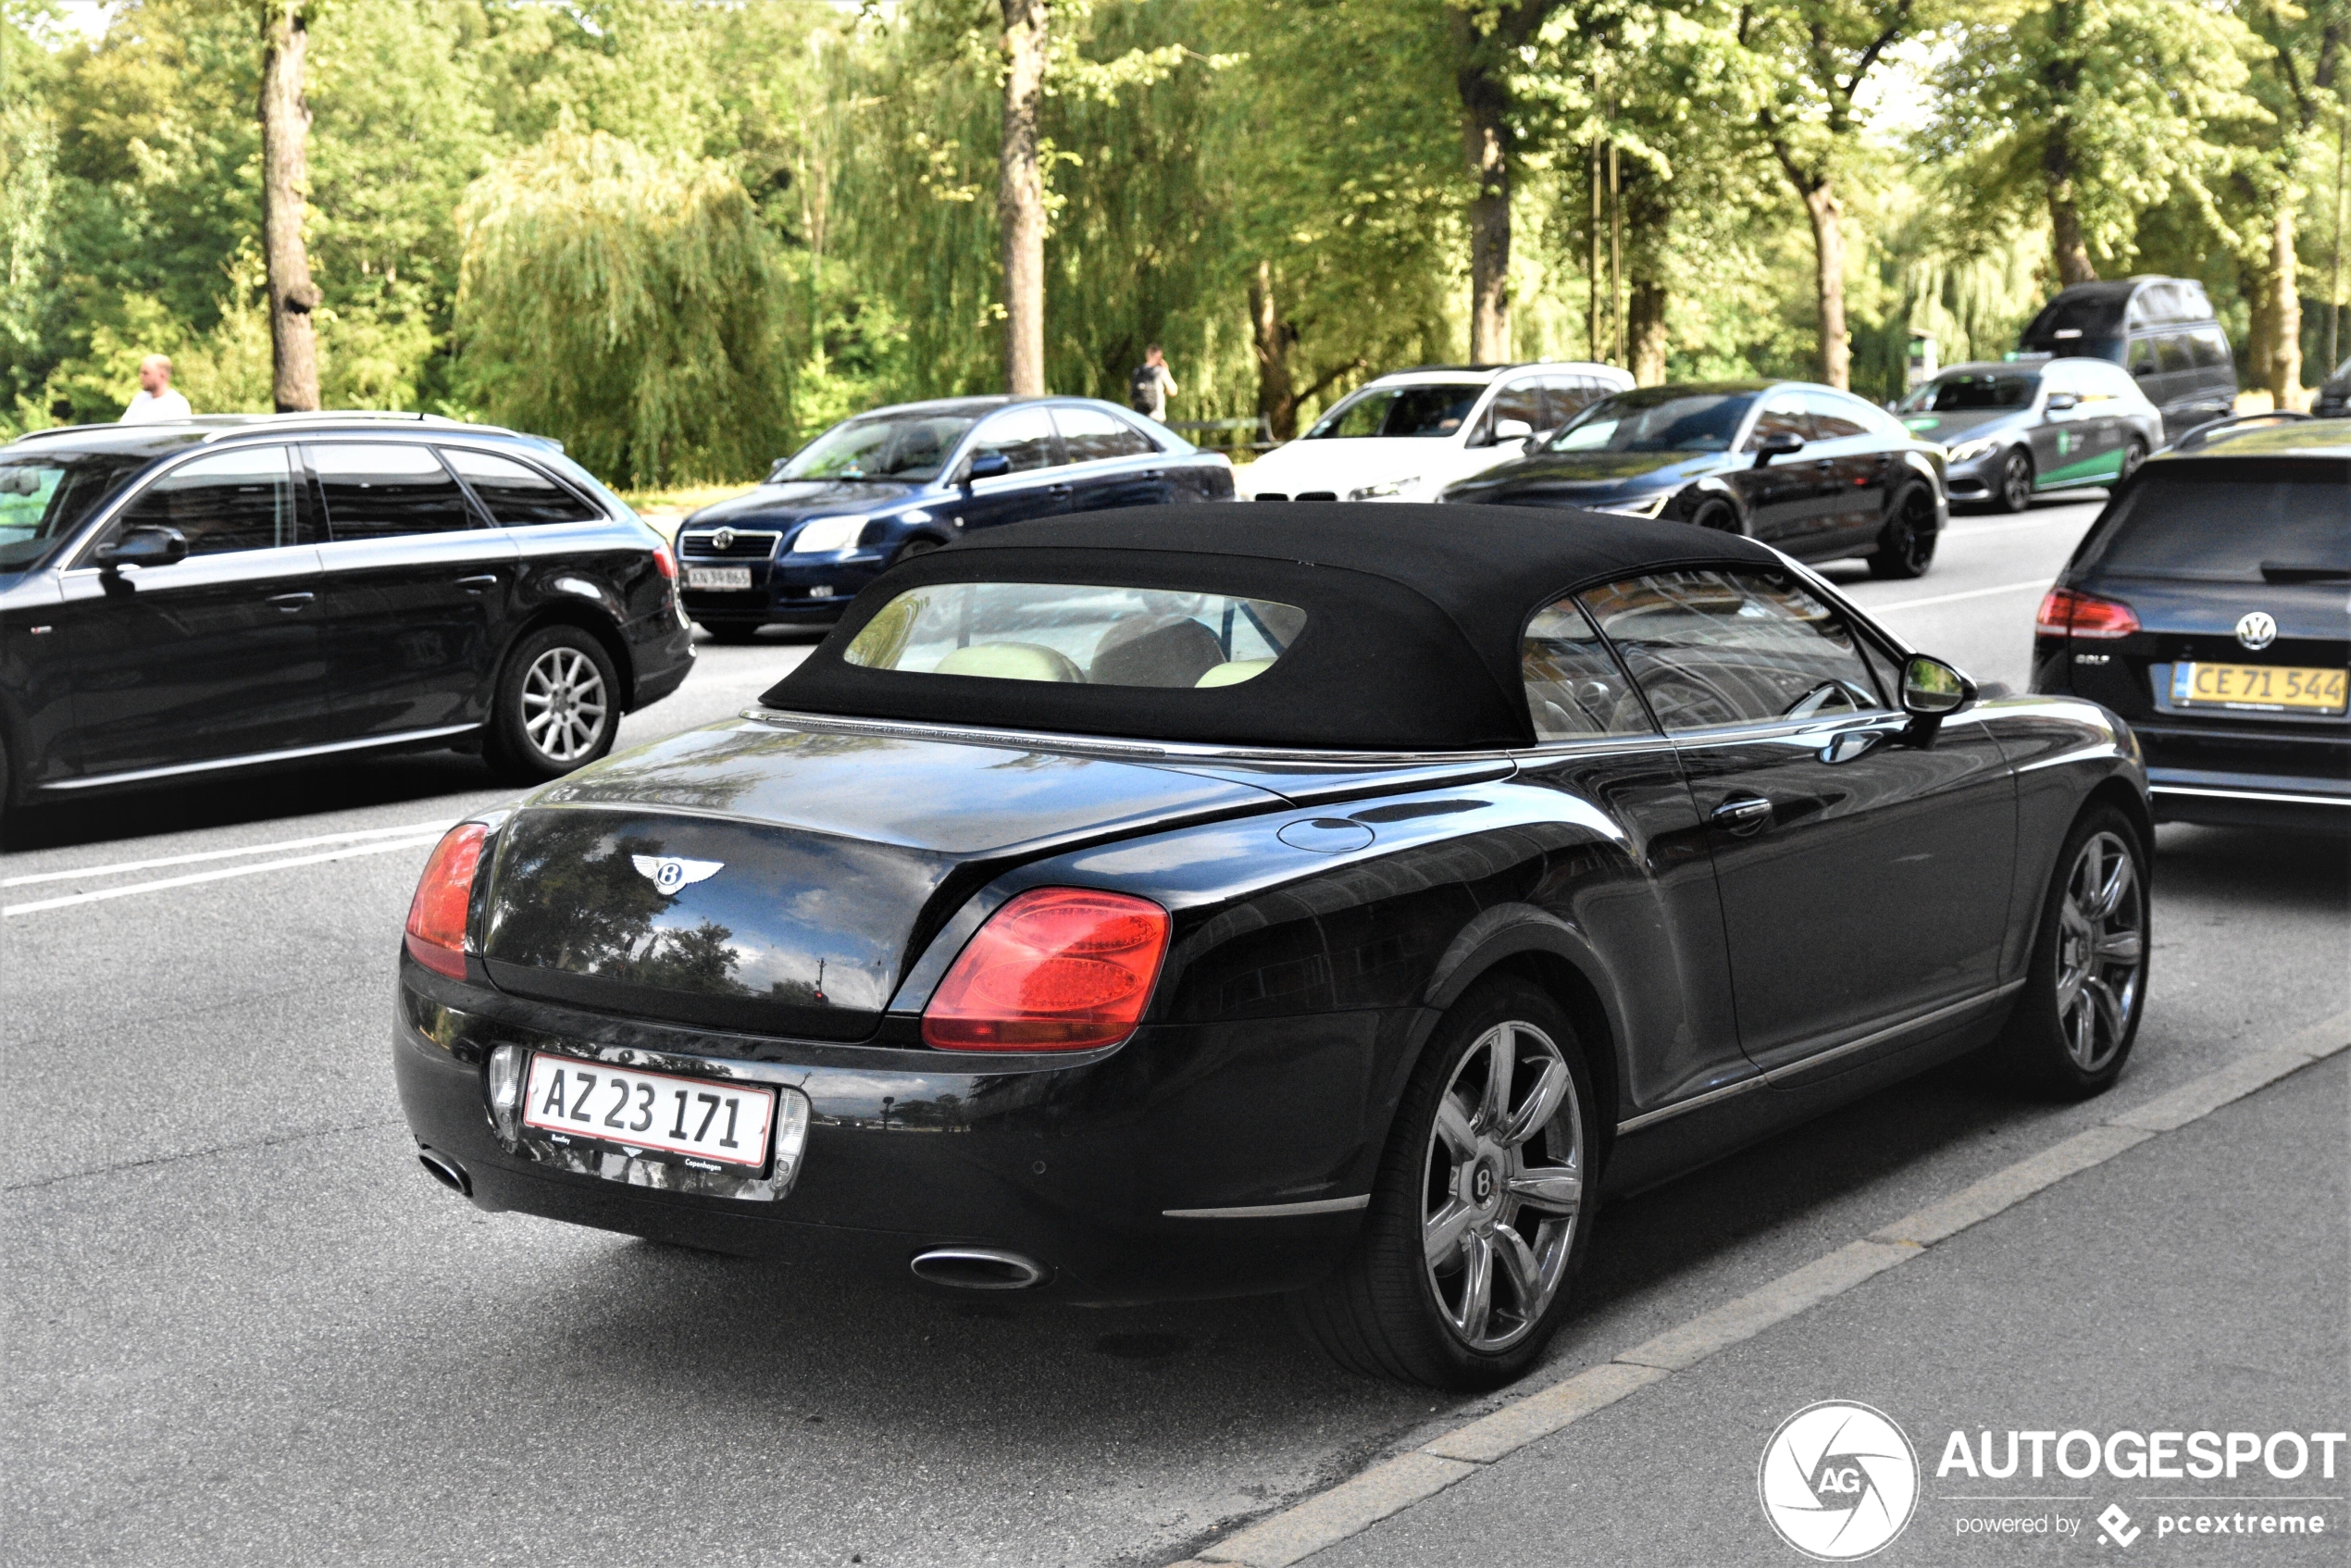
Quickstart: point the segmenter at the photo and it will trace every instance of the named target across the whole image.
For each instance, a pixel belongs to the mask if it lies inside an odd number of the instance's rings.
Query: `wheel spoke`
[[[1509,1095],[1516,1064],[1514,1034],[1510,1026],[1504,1025],[1496,1029],[1486,1043],[1487,1076],[1475,1123],[1480,1131],[1496,1135],[1507,1123]]]
[[[1494,1246],[1489,1237],[1474,1230],[1468,1234],[1461,1308],[1454,1323],[1465,1338],[1474,1343],[1485,1339],[1491,1313],[1491,1299],[1494,1266]]]
[[[2099,959],[2115,963],[2136,965],[2142,952],[2142,939],[2136,930],[2108,931],[2097,939],[2094,951]]]
[[[2106,874],[2100,884],[2095,909],[2096,915],[2101,919],[2110,918],[2116,914],[2129,891],[2133,879],[2131,864],[2127,855],[2117,854],[2111,871]]]
[[[1440,1098],[1436,1119],[1436,1131],[1459,1164],[1474,1156],[1478,1143],[1469,1118],[1452,1094],[1449,1092]]]
[[[1517,1147],[1548,1126],[1569,1096],[1573,1081],[1565,1063],[1554,1057],[1546,1063],[1537,1081],[1500,1135],[1499,1141],[1507,1147]]]
[[[1514,1228],[1505,1226],[1497,1228],[1493,1235],[1493,1252],[1500,1272],[1507,1279],[1521,1318],[1531,1320],[1538,1313],[1541,1286],[1539,1266],[1525,1241]]]
[[[1431,1267],[1443,1267],[1459,1254],[1474,1215],[1474,1209],[1452,1197],[1439,1213],[1424,1223],[1424,1255]]]
[[[2105,1022],[2109,1037],[2119,1042],[2122,1036],[2125,1021],[2121,1002],[2111,988],[2103,978],[2093,977],[2085,983],[2085,989],[2095,1006],[2096,1015]]]
[[[1527,1207],[1543,1213],[1565,1215],[1576,1213],[1580,1203],[1582,1182],[1579,1172],[1563,1167],[1543,1167],[1522,1171],[1509,1177],[1506,1184],[1507,1190]]]

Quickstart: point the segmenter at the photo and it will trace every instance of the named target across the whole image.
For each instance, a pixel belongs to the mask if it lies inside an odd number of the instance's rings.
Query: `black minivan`
[[[622,714],[666,696],[687,678],[694,653],[664,541],[551,441],[416,415],[291,415],[76,428],[35,433],[0,449],[0,804],[264,767],[338,754],[426,749],[479,750],[504,777],[528,783],[565,774],[609,751]]]
[[[2034,317],[2019,340],[2021,353],[2101,358],[2124,367],[2163,417],[2167,434],[2173,440],[2197,425],[2231,415],[2239,387],[2230,346],[2201,283],[2192,280],[2140,276],[2122,280],[2079,284],[2063,290]]]

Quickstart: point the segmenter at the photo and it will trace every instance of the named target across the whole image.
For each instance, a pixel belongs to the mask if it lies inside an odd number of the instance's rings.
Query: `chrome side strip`
[[[44,791],[67,791],[335,754],[458,736],[482,729],[482,724],[471,723],[219,759],[63,780],[41,786]]]
[[[1298,1216],[1349,1212],[1367,1208],[1370,1199],[1369,1193],[1351,1197],[1281,1204],[1175,1210],[1163,1211],[1164,1217],[1195,1218],[1250,1218]]]
[[[1885,1043],[1906,1033],[1921,1029],[1967,1011],[1989,1005],[2021,988],[2026,980],[2020,978],[2008,984],[1939,1006],[1914,1017],[1738,1081],[1618,1123],[1617,1133],[1622,1136],[1721,1101],[1760,1087],[1776,1087],[1820,1065]]]
[[[2315,795],[2245,790],[2205,788],[2156,784],[2150,786],[2150,793],[2159,795],[2168,794],[2271,803],[2324,805],[2351,808],[2351,796]]]

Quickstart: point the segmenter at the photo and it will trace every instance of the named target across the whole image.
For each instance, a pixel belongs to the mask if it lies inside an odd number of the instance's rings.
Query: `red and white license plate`
[[[700,1168],[721,1166],[756,1170],[765,1166],[777,1101],[775,1089],[762,1087],[625,1069],[558,1055],[534,1054],[529,1063],[522,1121],[559,1141],[588,1140]]]

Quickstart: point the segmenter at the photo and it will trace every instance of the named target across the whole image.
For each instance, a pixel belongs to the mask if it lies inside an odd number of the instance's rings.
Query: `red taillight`
[[[481,824],[465,823],[450,829],[436,846],[420,878],[408,914],[405,940],[407,952],[419,963],[442,974],[463,979],[466,973],[465,935],[472,886],[488,828]]]
[[[656,545],[653,553],[653,563],[659,574],[668,580],[676,581],[678,575],[678,567],[670,549],[665,545]]]
[[[1168,912],[1154,902],[1127,895],[1059,888],[1033,890],[1016,896],[995,913],[963,950],[937,989],[923,1016],[923,1039],[933,1048],[964,1051],[1077,1051],[1113,1044],[1132,1034],[1149,998],[1167,946],[1170,926]]]
[[[2108,640],[2129,636],[2141,630],[2140,623],[2129,604],[2063,588],[2055,588],[2043,599],[2036,619],[2036,635]]]

